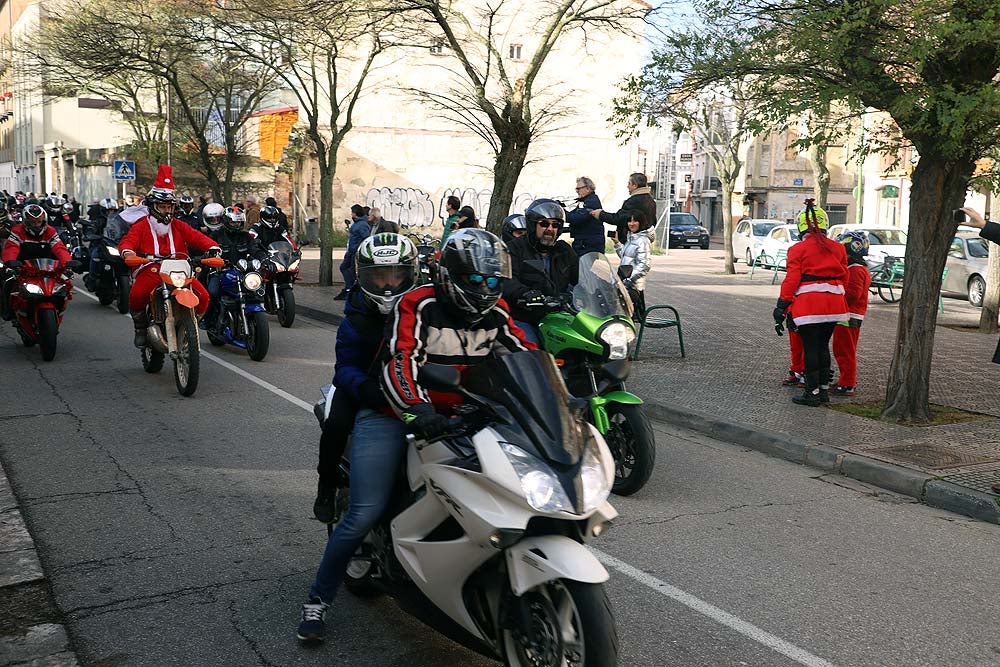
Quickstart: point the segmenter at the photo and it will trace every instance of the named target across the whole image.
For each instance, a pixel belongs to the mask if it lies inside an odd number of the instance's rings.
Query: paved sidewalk
[[[968,330],[978,325],[979,310],[957,299],[944,299],[945,312],[939,316],[931,381],[931,402],[988,415],[988,420],[933,427],[905,427],[830,410],[795,406],[790,399],[795,390],[779,385],[788,368],[788,338],[775,336],[770,316],[779,291],[768,272],[757,273],[751,282],[745,264],[737,264],[738,276],[724,276],[721,247],[708,250],[674,250],[656,258],[646,291],[646,304],[669,303],[681,312],[687,356],[681,359],[675,329],[648,331],[628,386],[647,401],[652,416],[789,459],[859,479],[960,513],[1000,524],[1000,510],[989,487],[1000,480],[1000,392],[995,391],[998,368],[990,362],[998,337]],[[860,339],[857,395],[836,401],[864,402],[882,400],[895,338],[899,307],[872,296]],[[315,286],[315,262],[303,261],[305,283],[296,287],[297,300],[304,314],[336,324],[343,307],[331,297],[340,289]],[[660,457],[661,465],[669,465],[669,452]]]

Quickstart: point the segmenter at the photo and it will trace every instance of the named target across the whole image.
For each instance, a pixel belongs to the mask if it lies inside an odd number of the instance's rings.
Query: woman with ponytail
[[[828,217],[822,209],[815,207],[813,199],[807,199],[805,209],[798,214],[797,223],[802,240],[788,249],[786,274],[777,304],[772,314],[776,325],[783,323],[787,317],[801,338],[805,357],[805,390],[802,396],[793,397],[794,403],[815,407],[829,400],[828,393],[831,371],[830,341],[837,322],[849,320],[849,313],[845,297],[845,286],[848,275],[846,250],[843,245],[827,237]]]

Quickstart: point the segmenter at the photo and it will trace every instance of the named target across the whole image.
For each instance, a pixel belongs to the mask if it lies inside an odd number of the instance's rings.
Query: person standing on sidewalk
[[[581,176],[576,181],[577,207],[567,211],[566,219],[569,225],[569,231],[573,239],[572,247],[578,256],[594,252],[605,253],[605,233],[603,224],[591,215],[591,211],[602,209],[602,204],[595,191],[595,184],[589,177]]]
[[[848,258],[848,278],[845,295],[850,317],[847,322],[838,322],[833,335],[833,352],[839,371],[838,383],[832,387],[831,393],[837,396],[853,396],[855,392],[857,361],[857,348],[861,325],[867,310],[868,292],[871,282],[871,275],[864,257],[868,254],[869,242],[867,234],[862,231],[854,231],[840,235],[837,240],[845,247]]]
[[[847,256],[844,246],[825,236],[829,225],[826,212],[814,206],[814,200],[807,198],[805,210],[799,213],[797,220],[802,241],[793,245],[788,249],[786,275],[781,287],[781,292],[772,316],[776,325],[781,325],[790,310],[793,323],[802,339],[805,361],[805,377],[806,385],[803,395],[792,397],[794,403],[815,407],[829,400],[828,395],[831,367],[830,341],[837,322],[850,319],[845,296],[845,286],[848,277]]]
[[[447,217],[443,224],[443,233],[440,245],[443,248],[446,241],[451,232],[458,228],[459,219],[460,217],[459,210],[461,206],[461,201],[457,196],[451,195],[446,199],[445,210]]]
[[[630,232],[624,245],[615,235],[614,242],[615,250],[621,260],[618,272],[628,292],[633,304],[633,318],[637,321],[641,321],[645,314],[644,289],[647,275],[651,267],[651,256],[652,230],[638,231],[644,226],[645,218],[643,212],[637,210],[631,212],[631,218],[628,224]]]
[[[344,288],[333,300],[346,300],[349,291],[354,285],[356,281],[355,262],[355,255],[362,242],[371,235],[371,227],[364,207],[359,204],[355,204],[351,206],[352,216],[352,223],[349,229],[347,250],[344,258],[339,268],[344,280]]]
[[[616,225],[618,238],[622,239],[627,238],[630,212],[634,210],[642,210],[646,219],[646,227],[640,228],[640,232],[650,227],[655,227],[657,216],[656,203],[652,196],[645,174],[637,172],[629,176],[627,186],[630,196],[623,202],[622,207],[617,213],[610,213],[597,208],[589,213],[595,218],[606,224]]]

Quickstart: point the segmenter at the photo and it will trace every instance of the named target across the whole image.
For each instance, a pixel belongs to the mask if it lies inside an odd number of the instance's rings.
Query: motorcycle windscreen
[[[34,266],[40,271],[45,272],[57,272],[59,263],[53,259],[40,258],[33,261]]]
[[[276,241],[269,244],[268,249],[269,255],[273,257],[284,266],[286,266],[293,260],[291,260],[294,250],[291,244],[286,241]]]
[[[602,319],[613,316],[632,317],[633,306],[627,291],[604,254],[593,252],[581,256],[579,260],[579,281],[572,291],[573,304],[576,309]]]
[[[589,432],[573,416],[569,408],[570,396],[552,356],[547,352],[536,350],[507,354],[468,368],[463,373],[462,386],[471,392],[501,407],[500,414],[506,412],[513,423],[508,427],[500,424],[493,426],[506,440],[558,466],[574,466],[578,464],[585,448]]]

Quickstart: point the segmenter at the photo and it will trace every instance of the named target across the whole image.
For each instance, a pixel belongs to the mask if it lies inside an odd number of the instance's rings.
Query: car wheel
[[[704,250],[708,250],[710,247],[710,241],[706,241],[701,244],[700,243],[700,248]]]
[[[748,266],[752,266],[753,264],[753,257],[751,252],[749,248],[746,251],[746,257],[745,255],[746,262]]]
[[[970,304],[975,307],[982,307],[985,293],[985,282],[982,277],[978,275],[974,275],[969,281],[968,286],[968,299]]]

